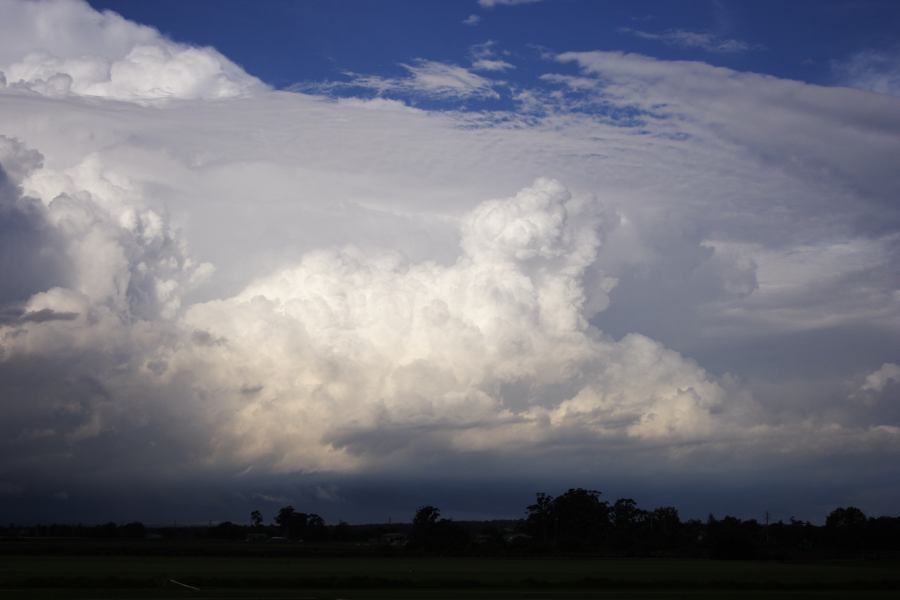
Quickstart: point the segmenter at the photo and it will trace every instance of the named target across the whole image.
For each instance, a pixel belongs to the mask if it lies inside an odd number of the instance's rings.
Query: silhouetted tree
[[[641,528],[646,520],[648,513],[638,508],[634,500],[629,498],[617,499],[611,509],[610,518],[612,527],[611,538],[612,545],[617,552],[632,553],[639,549]]]
[[[433,506],[427,505],[419,508],[415,513],[412,524],[414,529],[425,529],[433,526],[440,520],[440,509]]]
[[[259,510],[253,510],[250,515],[251,519],[251,523],[254,528],[258,528],[261,527],[263,520],[263,516]]]
[[[674,550],[682,544],[681,536],[682,526],[677,509],[673,507],[660,507],[647,514],[647,523],[649,527],[650,547],[654,552],[668,552]]]
[[[867,520],[865,514],[859,509],[852,506],[844,508],[838,508],[832,511],[826,518],[826,527],[830,529],[860,529],[865,525]]]
[[[429,553],[458,553],[464,550],[469,544],[468,534],[462,527],[448,519],[440,519],[440,508],[428,505],[419,508],[414,515],[409,543],[409,548]]]
[[[319,515],[312,513],[309,514],[296,511],[293,506],[289,505],[280,509],[275,519],[276,524],[282,529],[284,535],[292,539],[321,539],[325,537],[325,522]]]
[[[306,518],[302,530],[301,534],[304,539],[315,540],[325,539],[326,533],[326,527],[324,519],[316,513],[310,513],[305,515]]]
[[[527,515],[525,527],[527,532],[536,539],[545,543],[552,542],[554,533],[553,497],[544,493],[537,493],[535,503],[526,507]]]
[[[292,505],[287,505],[289,506],[282,507],[275,518],[275,522],[278,526],[282,528],[286,528],[289,522],[294,515],[296,511]]]
[[[436,530],[440,517],[440,509],[431,505],[427,505],[418,508],[413,519],[409,543],[412,548],[424,550],[432,550],[435,545]]]
[[[626,497],[616,500],[611,510],[611,517],[612,523],[615,527],[632,528],[639,524],[643,520],[645,513],[637,507],[636,502],[632,499]]]
[[[594,547],[600,543],[609,526],[609,505],[604,501],[600,501],[600,491],[579,488],[569,490],[554,500],[554,509],[558,541],[571,549],[576,549],[585,545]]]
[[[891,552],[896,553],[900,548],[900,518],[881,516],[883,517],[871,518],[867,521],[865,543],[868,550],[875,552]]]
[[[827,517],[825,527],[830,543],[839,550],[846,552],[852,552],[859,551],[863,545],[866,532],[867,518],[861,510],[852,506],[834,509]]]
[[[575,550],[585,547],[596,547],[602,542],[610,526],[610,509],[608,503],[600,500],[600,491],[581,488],[573,488],[556,498],[539,492],[535,504],[527,506],[526,530],[537,539],[566,550]]]

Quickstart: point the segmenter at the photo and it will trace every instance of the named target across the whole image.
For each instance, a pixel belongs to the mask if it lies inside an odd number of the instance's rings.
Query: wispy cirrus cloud
[[[497,59],[480,59],[473,62],[472,67],[475,70],[488,71],[495,72],[507,70],[516,68],[515,66],[508,62]]]
[[[461,21],[463,25],[472,26],[476,26],[480,23],[482,19],[479,15],[475,14],[471,14]]]
[[[537,3],[543,0],[477,0],[480,7],[487,8],[492,8],[498,6],[512,6]]]
[[[725,38],[709,32],[698,32],[679,29],[667,30],[661,33],[657,33],[623,27],[619,31],[641,39],[659,41],[667,45],[684,48],[694,48],[713,53],[740,53],[758,49],[758,46],[736,39]]]
[[[833,61],[831,67],[837,84],[873,92],[895,96],[900,96],[900,50],[895,49],[891,51],[868,49],[856,53],[842,60]]]
[[[367,89],[381,95],[395,94],[426,97],[436,99],[454,99],[458,100],[477,99],[497,99],[499,95],[495,88],[499,83],[486,78],[458,65],[423,59],[419,59],[409,64],[399,65],[409,73],[406,77],[390,77],[353,73],[346,73],[350,80],[299,84],[291,87],[294,91],[321,92],[332,92],[340,90]]]
[[[494,89],[494,82],[457,65],[427,60],[420,60],[411,65],[402,65],[409,71],[411,78],[407,81],[402,81],[400,85],[419,92],[440,97],[474,97],[495,98],[499,96]]]
[[[472,62],[472,68],[475,70],[497,72],[512,69],[516,69],[514,65],[503,59],[503,57],[508,57],[510,53],[506,50],[502,50],[497,42],[493,40],[487,40],[487,41],[471,46],[469,52]]]

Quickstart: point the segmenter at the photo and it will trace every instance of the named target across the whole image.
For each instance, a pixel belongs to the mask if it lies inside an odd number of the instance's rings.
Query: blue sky
[[[236,520],[292,502],[334,520],[377,521],[434,502],[456,519],[518,516],[533,494],[583,486],[704,517],[707,513],[820,519],[836,506],[853,504],[872,514],[896,512],[900,495],[900,7],[896,2],[349,2],[86,2],[82,0],[0,0],[0,390],[0,510],[16,520],[48,520],[63,511],[78,520]]]
[[[400,64],[417,58],[466,65],[471,59],[471,47],[492,39],[516,69],[503,73],[504,79],[534,86],[536,76],[544,71],[540,50],[555,52],[603,49],[638,53],[669,60],[697,60],[742,71],[750,71],[826,85],[836,82],[833,64],[864,50],[895,52],[899,43],[900,6],[889,0],[874,0],[857,2],[817,0],[740,2],[720,0],[686,2],[555,0],[512,6],[481,7],[474,1],[283,1],[250,2],[239,0],[207,2],[92,0],[92,7],[117,11],[128,18],[152,25],[176,41],[213,46],[274,87],[282,88],[298,82],[337,79],[345,71],[393,76],[401,72]],[[706,47],[698,40],[677,39],[673,31],[709,35]],[[473,14],[480,19],[472,27],[461,22]],[[732,41],[739,45],[716,51],[716,46]],[[641,33],[663,38],[639,37]]]

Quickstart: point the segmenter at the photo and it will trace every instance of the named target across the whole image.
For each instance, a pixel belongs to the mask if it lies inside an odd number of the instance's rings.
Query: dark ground
[[[0,598],[263,598],[270,599],[435,598],[625,598],[629,599],[716,598],[900,598],[900,560],[750,561],[691,559],[560,557],[504,558],[379,556],[338,555],[328,549],[307,546],[297,553],[295,544],[277,546],[239,542],[216,544],[155,544],[150,541],[106,544],[91,540],[39,541],[0,544]]]

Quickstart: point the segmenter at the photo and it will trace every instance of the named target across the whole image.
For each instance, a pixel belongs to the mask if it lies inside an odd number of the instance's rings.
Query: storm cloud
[[[341,98],[271,90],[215,50],[174,43],[154,30],[75,2],[4,3],[0,37],[0,244],[0,439],[0,502],[27,519],[22,497],[113,497],[131,482],[142,489],[199,486],[246,501],[299,494],[338,506],[380,477],[479,482],[515,477],[522,481],[653,481],[683,489],[686,481],[730,481],[735,473],[761,488],[826,490],[831,504],[851,500],[877,508],[900,498],[892,466],[875,467],[872,459],[900,451],[900,412],[896,408],[900,354],[899,208],[900,104],[894,97],[845,88],[829,88],[715,67],[611,52],[561,53],[545,63],[544,88],[518,92],[520,113],[427,111],[391,98]],[[423,62],[410,70],[418,81],[438,63]],[[501,85],[477,75],[478,90]],[[46,20],[65,35],[44,36]],[[467,515],[490,510],[466,505]]]

